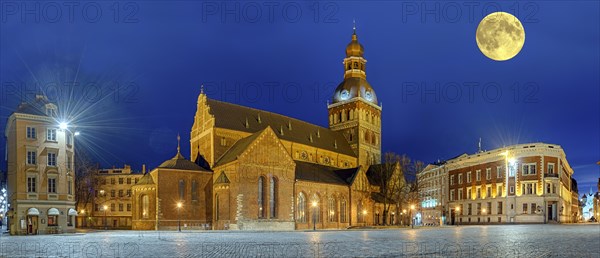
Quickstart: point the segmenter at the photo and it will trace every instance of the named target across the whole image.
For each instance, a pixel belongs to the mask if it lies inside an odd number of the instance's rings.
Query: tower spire
[[[205,85],[201,84],[201,90],[200,94],[204,94],[204,86]]]
[[[180,136],[178,132],[177,139],[177,154],[180,154]]]
[[[353,34],[356,34],[356,22],[354,18],[353,21]]]

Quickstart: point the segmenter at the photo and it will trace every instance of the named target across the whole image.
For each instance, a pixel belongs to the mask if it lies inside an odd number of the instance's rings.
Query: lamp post
[[[180,209],[182,208],[182,204],[183,203],[179,202],[177,204],[177,208],[178,224],[178,231],[181,232],[181,226]]]
[[[410,221],[411,227],[412,228],[414,228],[414,221],[412,215],[413,210],[415,209],[415,205],[411,205],[410,208],[410,217],[411,223]]]
[[[105,205],[103,206],[104,214],[104,229],[107,230],[107,219],[106,215],[107,209],[108,208],[107,205]]]
[[[366,226],[367,224],[366,218],[367,212],[367,211],[365,208],[363,211],[363,219]]]
[[[313,212],[312,211],[313,215],[313,231],[316,231],[316,223],[317,217],[315,216],[317,216],[316,212],[317,202],[315,201],[312,202]]]

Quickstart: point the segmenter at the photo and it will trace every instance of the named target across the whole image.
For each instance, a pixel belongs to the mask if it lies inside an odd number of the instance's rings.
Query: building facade
[[[418,222],[427,225],[442,225],[446,224],[446,210],[448,206],[448,174],[446,169],[445,162],[439,162],[437,163],[428,165],[420,172],[417,175],[419,187],[418,186],[420,205],[418,216]]]
[[[464,154],[454,159],[447,161],[446,166],[449,178],[448,187],[450,223],[455,224],[513,223],[537,223],[556,222],[560,223],[575,222],[579,215],[577,199],[573,200],[573,196],[577,195],[576,182],[573,178],[573,170],[567,161],[565,152],[559,145],[540,143],[531,143],[515,145],[470,155]]]
[[[85,227],[115,229],[131,229],[132,225],[132,186],[136,184],[143,175],[145,168],[140,171],[133,171],[129,165],[125,165],[121,168],[100,169],[96,171],[93,179],[96,183],[91,198],[90,202],[79,208],[78,227]]]
[[[74,174],[75,135],[61,119],[58,107],[43,96],[38,95],[33,102],[20,104],[8,119],[5,134],[7,142],[7,154],[8,172],[7,197],[10,208],[8,212],[8,220],[10,233],[14,235],[59,233],[74,231],[76,211],[74,206],[75,202],[74,188],[75,172]]]

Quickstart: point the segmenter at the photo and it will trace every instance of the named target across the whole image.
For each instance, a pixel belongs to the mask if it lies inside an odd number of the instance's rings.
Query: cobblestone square
[[[73,234],[26,236],[2,236],[0,257],[600,257],[600,224],[587,224],[585,225],[514,225],[492,226],[470,226],[431,228],[373,230],[274,232],[206,231],[185,231],[181,232],[163,231],[95,231]]]

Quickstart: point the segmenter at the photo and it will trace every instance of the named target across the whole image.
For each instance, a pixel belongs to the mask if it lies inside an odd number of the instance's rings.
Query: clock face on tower
[[[348,90],[344,90],[342,91],[340,96],[342,100],[346,100],[349,99],[350,95],[349,91]]]
[[[368,101],[372,101],[373,97],[371,91],[368,91],[368,89],[365,93],[365,97]]]

